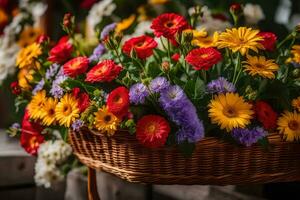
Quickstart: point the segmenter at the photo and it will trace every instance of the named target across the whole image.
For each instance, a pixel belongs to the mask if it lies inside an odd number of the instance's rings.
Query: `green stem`
[[[293,32],[290,34],[283,40],[277,45],[277,49],[281,48],[282,45],[286,42],[292,38],[293,38],[293,34],[292,36],[293,33]]]
[[[170,48],[171,49],[170,45],[170,41],[168,39],[167,41],[167,51],[169,60],[171,63],[171,55],[170,50],[171,52]]]
[[[205,84],[207,81],[207,77],[206,70],[201,70],[201,74],[204,82]]]
[[[237,82],[242,71],[241,64],[241,57],[239,53],[238,53],[236,58],[235,61],[234,77],[232,83],[233,81],[233,83],[235,86]]]

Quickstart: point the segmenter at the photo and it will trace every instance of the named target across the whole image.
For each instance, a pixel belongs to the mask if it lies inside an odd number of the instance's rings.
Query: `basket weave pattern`
[[[192,156],[188,158],[184,157],[175,147],[171,147],[155,149],[149,149],[140,145],[134,137],[125,132],[117,132],[114,137],[107,137],[88,130],[83,130],[77,133],[69,132],[69,139],[75,154],[84,165],[95,169],[99,169],[114,174],[130,182],[137,182],[159,184],[205,184],[216,185],[243,184],[277,182],[293,181],[300,180],[300,144],[283,142],[278,134],[273,134],[268,137],[272,147],[270,151],[263,150],[260,146],[255,145],[251,147],[240,147],[224,142],[217,138],[206,138],[196,144],[196,148]]]

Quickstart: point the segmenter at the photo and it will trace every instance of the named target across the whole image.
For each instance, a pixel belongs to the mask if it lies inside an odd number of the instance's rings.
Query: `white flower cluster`
[[[151,33],[153,32],[151,28],[149,27],[151,27],[151,23],[153,22],[150,21],[142,21],[138,23],[136,27],[134,32],[133,33],[129,35],[125,35],[123,38],[124,42],[125,41],[133,37],[137,37],[143,35],[147,33]]]
[[[70,145],[62,140],[56,140],[54,141],[48,141],[42,144],[41,145],[38,151],[38,158],[35,167],[35,181],[37,185],[46,187],[47,188],[51,187],[52,184],[58,181],[61,181],[64,177],[59,168],[59,164],[60,166],[72,153],[72,149]]]
[[[233,25],[230,24],[230,22],[215,18],[212,16],[211,12],[207,6],[203,6],[201,9],[202,17],[200,21],[200,24],[196,27],[198,31],[199,30],[205,28],[205,29],[209,34],[213,34],[216,31],[223,31],[227,28],[229,28]],[[189,14],[192,15],[195,10],[193,7],[188,10]]]
[[[19,47],[16,42],[17,35],[22,31],[22,26],[23,22],[27,19],[33,18],[34,23],[36,24],[45,11],[47,7],[45,3],[39,2],[30,2],[27,0],[21,0],[20,3],[20,7],[22,10],[18,15],[13,18],[10,24],[5,27],[3,35],[0,39],[0,84],[6,79],[8,75],[15,73],[15,63],[17,55],[19,51]]]
[[[90,10],[88,15],[87,18],[87,26],[89,30],[87,30],[88,34],[94,34],[94,29],[96,25],[100,23],[105,16],[110,16],[116,8],[116,4],[112,2],[114,1],[112,0],[103,0],[93,5],[93,6]]]
[[[261,5],[248,3],[245,6],[243,11],[245,18],[247,24],[256,24],[260,21],[266,18],[261,7],[259,6]]]

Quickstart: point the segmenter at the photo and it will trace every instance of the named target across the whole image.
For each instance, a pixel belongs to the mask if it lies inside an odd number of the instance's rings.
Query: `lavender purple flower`
[[[132,85],[129,92],[130,102],[137,105],[138,104],[144,103],[146,98],[147,96],[148,98],[149,92],[147,88],[144,84],[140,83],[138,83],[133,85]]]
[[[39,82],[38,83],[35,87],[32,92],[33,95],[36,95],[36,93],[42,90],[45,84],[45,80],[43,79]]]
[[[172,121],[177,124],[180,128],[176,135],[178,144],[188,140],[189,143],[194,143],[200,140],[204,137],[204,128],[203,123],[198,117],[196,109],[192,103],[185,94],[183,90],[179,86],[175,85],[176,86],[170,86],[166,89],[162,91],[159,100],[160,104]]]
[[[99,58],[105,53],[105,49],[106,50],[104,45],[103,44],[99,44],[93,51],[93,53],[89,58],[89,62],[92,63],[90,62],[95,62],[99,61]]]
[[[212,94],[214,93],[218,93],[235,92],[236,90],[235,86],[230,82],[225,79],[226,78],[220,77],[218,79],[214,80],[209,83],[208,82],[207,88],[207,92]]]
[[[63,96],[64,92],[63,88],[60,85],[68,78],[64,75],[62,75],[61,76],[60,71],[56,77],[56,79],[52,82],[52,86],[50,90],[50,94],[54,97],[57,98],[61,98]]]
[[[13,123],[10,128],[10,129],[19,130],[21,127],[22,126],[18,123]]]
[[[78,132],[79,131],[82,126],[83,128],[84,122],[82,120],[78,119],[74,121],[71,126],[72,126],[72,130]]]
[[[116,23],[112,23],[107,25],[102,29],[102,31],[100,35],[100,39],[103,40],[109,35],[109,33],[115,29],[117,25]]]
[[[45,76],[47,81],[48,80],[52,80],[50,79],[54,78],[60,67],[61,66],[56,63],[52,64],[47,70]]]
[[[151,92],[154,93],[158,93],[164,90],[170,86],[170,84],[168,80],[164,77],[158,77],[154,79],[153,79],[150,84],[149,87]]]
[[[252,129],[245,129],[239,128],[233,129],[232,134],[233,138],[237,140],[239,143],[244,145],[248,147],[255,143],[259,140],[266,136],[267,134],[265,130],[263,128],[259,127],[256,127]]]

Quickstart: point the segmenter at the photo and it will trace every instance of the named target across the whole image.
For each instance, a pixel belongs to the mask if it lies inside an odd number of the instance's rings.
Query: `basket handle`
[[[88,170],[88,200],[100,200],[100,199],[97,189],[96,171],[95,169],[89,167]]]

